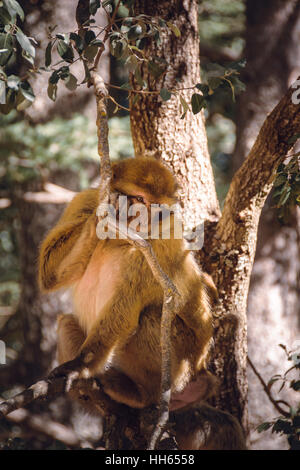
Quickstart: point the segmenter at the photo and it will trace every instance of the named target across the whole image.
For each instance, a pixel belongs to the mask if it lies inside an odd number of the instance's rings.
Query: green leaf
[[[201,91],[205,96],[209,94],[209,86],[205,84],[203,84],[199,83],[195,85],[197,89]]]
[[[56,100],[57,92],[57,85],[50,82],[49,82],[47,90],[48,95],[51,100],[54,101]]]
[[[59,40],[57,47],[57,50],[60,56],[67,62],[72,63],[74,59],[74,55],[72,47],[62,40]]]
[[[9,13],[12,18],[15,18],[18,14],[22,22],[23,20],[24,22],[24,12],[22,8],[16,0],[3,0],[3,2]]]
[[[28,38],[19,28],[16,34],[16,36],[17,40],[22,48],[27,54],[33,58],[35,58],[35,49]]]
[[[20,85],[20,90],[23,96],[29,101],[33,102],[35,98],[34,92],[33,91],[30,85],[27,81],[23,81]]]
[[[89,8],[90,14],[94,16],[99,8],[100,8],[101,4],[100,0],[89,0]]]
[[[3,34],[0,34],[0,48],[4,50],[6,49],[5,53],[4,51],[0,53],[0,66],[4,66],[7,65],[11,58],[13,53],[13,36],[10,34],[1,33]]]
[[[66,87],[71,91],[75,90],[77,87],[77,79],[73,74],[69,73],[68,78],[64,80],[65,84]]]
[[[264,423],[263,423],[257,427],[257,432],[260,433],[269,429],[272,425],[272,423],[270,422],[266,422]]]
[[[285,187],[283,191],[279,201],[278,203],[278,207],[280,207],[284,205],[288,201],[291,191],[291,187],[289,186],[287,187]]]
[[[59,82],[60,76],[57,70],[55,70],[51,75],[49,79],[49,83],[54,84],[52,85],[57,84],[58,80]]]
[[[100,39],[96,39],[92,41],[91,41],[90,45],[94,45],[98,47],[104,47],[104,45],[103,41],[99,40]]]
[[[67,44],[68,42],[68,38],[66,34],[60,33],[58,33],[54,36],[58,39],[65,41]]]
[[[31,65],[34,65],[34,60],[32,56],[28,54],[25,50],[22,50],[22,54],[21,54],[24,59],[28,61]]]
[[[287,421],[286,420],[278,419],[273,426],[272,431],[273,432],[287,434],[292,434],[293,431],[292,428],[291,424]]]
[[[80,55],[84,49],[84,43],[83,39],[77,34],[72,32],[70,34],[70,40],[74,41],[76,50],[77,50]]]
[[[6,9],[0,7],[0,22],[3,26],[4,25],[10,24],[11,20],[12,20],[11,17]]]
[[[138,61],[136,57],[134,55],[130,55],[127,59],[125,63],[127,65],[130,72],[134,72],[136,69],[138,65]]]
[[[176,37],[180,37],[181,35],[181,33],[177,26],[176,26],[170,22],[167,22],[168,27],[170,28],[175,35]]]
[[[91,30],[87,30],[84,35],[84,40],[87,45],[91,43],[90,42],[96,39],[96,37],[95,33]]]
[[[69,67],[70,66],[62,66],[58,71],[59,74],[61,79],[63,79],[63,80],[68,78],[70,72]]]
[[[291,388],[296,391],[300,391],[300,383],[299,379],[298,381],[293,380],[290,385]]]
[[[123,54],[127,44],[126,45],[126,41],[122,40],[114,40],[111,42],[110,49],[111,53],[114,57],[119,58],[121,58]]]
[[[189,110],[189,106],[185,99],[184,99],[182,95],[179,96],[180,102],[181,104],[183,109],[183,113],[181,117],[181,119],[184,119],[188,110]]]
[[[89,45],[84,51],[84,57],[90,62],[92,62],[94,59],[98,51],[98,47],[93,45]]]
[[[192,110],[193,114],[196,114],[200,112],[202,108],[203,108],[206,106],[206,102],[204,97],[201,95],[197,93],[194,93],[192,96],[191,100]]]
[[[137,24],[137,25],[132,26],[129,30],[127,34],[127,36],[129,40],[133,40],[138,38],[143,34],[143,30],[141,25]]]
[[[52,57],[51,59],[51,54],[53,42],[51,40],[46,47],[45,56],[45,66],[48,67],[51,65]]]
[[[163,100],[164,101],[168,101],[171,97],[172,95],[170,91],[165,88],[162,88],[160,91],[160,95]]]
[[[184,112],[187,112],[189,110],[189,106],[185,99],[184,99],[182,95],[180,95],[179,98],[180,98],[180,102],[182,106]]]
[[[16,108],[18,111],[22,111],[26,109],[30,106],[31,106],[32,102],[33,101],[27,100],[22,94],[20,90],[17,96],[16,103]]]

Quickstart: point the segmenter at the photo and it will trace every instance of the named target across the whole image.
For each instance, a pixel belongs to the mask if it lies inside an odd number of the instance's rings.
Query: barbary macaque
[[[115,239],[97,236],[99,189],[88,189],[75,196],[56,225],[47,236],[41,246],[39,266],[39,282],[42,290],[46,292],[68,287],[72,289],[74,309],[73,314],[60,315],[58,319],[58,358],[60,364],[76,359],[85,376],[98,376],[105,393],[115,401],[136,408],[140,408],[159,403],[161,376],[160,324],[163,300],[163,291],[140,250],[119,235]],[[205,399],[213,393],[215,379],[207,370],[207,362],[213,334],[212,311],[216,290],[210,276],[201,272],[183,238],[174,236],[174,215],[170,212],[171,228],[169,237],[148,238],[161,267],[175,285],[181,297],[181,307],[173,321],[171,334],[172,340],[171,358],[172,393],[170,409],[176,410]],[[151,228],[151,204],[173,205],[176,201],[176,182],[171,172],[159,161],[149,158],[125,159],[112,165],[111,194],[126,196],[130,208],[134,204],[142,205],[149,216],[148,223]],[[119,218],[119,206],[117,201],[115,215]],[[162,220],[159,224],[161,236]]]

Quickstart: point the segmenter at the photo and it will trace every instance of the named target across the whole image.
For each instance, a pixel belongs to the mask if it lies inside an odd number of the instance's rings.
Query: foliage
[[[25,35],[19,24],[24,21],[24,12],[19,3],[15,0],[2,0],[0,3],[0,113],[7,114],[13,109],[23,110],[33,102],[34,98],[34,93],[28,81],[30,74],[36,71],[34,67],[35,49],[33,43],[37,44],[34,39]],[[13,73],[15,68],[25,64],[23,63],[27,63],[27,73],[23,76],[19,76]]]
[[[274,184],[275,191],[274,189],[273,198],[277,209],[278,207],[278,218],[283,222],[287,222],[290,217],[292,210],[296,205],[300,206],[300,151],[288,158],[284,163],[280,164],[277,170],[276,178]],[[300,136],[298,134],[292,138],[291,143],[295,142]]]
[[[277,433],[286,436],[291,450],[300,450],[300,396],[297,404],[293,406],[285,402],[277,401],[278,404],[283,403],[288,407],[288,411],[282,416],[280,416],[271,421],[262,423],[257,429],[260,433],[269,429],[271,429],[273,433]],[[285,345],[279,345],[285,351],[287,358],[293,365],[282,375],[279,374],[272,377],[268,384],[269,392],[274,384],[281,381],[279,392],[286,386],[294,390],[295,392],[300,393],[300,344],[295,350],[288,351]],[[291,376],[292,371],[297,373],[296,378]]]
[[[201,42],[202,44],[206,43],[219,48],[229,47],[236,52],[237,55],[242,53],[244,42],[243,36],[245,19],[245,2],[242,0],[199,0],[199,26]]]
[[[217,88],[230,85],[233,96],[243,88],[237,77],[240,64],[230,64],[228,69],[213,63],[207,73],[207,81],[202,84],[195,84],[192,88],[196,89],[192,96],[188,104],[180,93],[180,88],[170,89],[163,88],[159,91],[151,90],[149,84],[142,79],[141,67],[146,65],[150,74],[155,82],[166,73],[168,63],[163,57],[148,57],[145,51],[147,44],[153,40],[159,45],[163,33],[173,34],[178,39],[181,35],[180,31],[176,25],[162,18],[149,16],[143,14],[135,16],[132,6],[134,2],[125,0],[121,2],[93,0],[89,4],[89,10],[78,13],[77,18],[81,25],[78,30],[70,32],[56,32],[56,26],[49,28],[49,42],[45,51],[45,66],[38,68],[34,66],[35,49],[32,43],[33,39],[26,36],[17,24],[17,16],[24,21],[24,12],[16,0],[5,0],[2,9],[8,15],[3,18],[3,42],[5,46],[1,53],[2,61],[2,73],[0,83],[0,96],[2,91],[2,100],[4,104],[0,105],[0,112],[7,113],[14,108],[21,110],[28,106],[34,99],[34,95],[27,79],[30,74],[38,73],[42,70],[50,74],[48,82],[48,95],[51,100],[55,101],[57,97],[58,83],[61,79],[69,90],[74,91],[78,86],[90,82],[91,72],[96,66],[104,48],[104,42],[108,39],[110,46],[110,51],[113,57],[123,62],[136,81],[138,88],[132,89],[128,83],[124,83],[121,88],[137,95],[132,102],[134,106],[143,91],[159,94],[163,101],[168,101],[174,95],[179,98],[182,109],[182,119],[190,109],[195,114],[199,113],[206,106],[208,97],[214,93]],[[19,75],[9,74],[9,54],[13,54],[17,60],[21,54],[32,66],[23,80]],[[98,26],[93,17],[99,8],[103,8],[106,12],[109,19],[105,27]],[[84,71],[84,79],[80,82],[71,70],[71,65],[81,60]],[[110,95],[109,97],[116,105],[115,112],[122,107]],[[100,35],[105,31],[104,39],[100,41]],[[20,43],[19,48],[15,47],[16,42]],[[57,59],[53,65],[53,56]],[[202,91],[203,95],[196,90]]]

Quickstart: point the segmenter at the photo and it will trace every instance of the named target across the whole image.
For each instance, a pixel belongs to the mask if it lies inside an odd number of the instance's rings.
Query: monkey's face
[[[138,158],[136,159],[128,159],[112,166],[113,178],[112,176],[111,190],[117,195],[115,207],[118,219],[123,220],[125,211],[127,211],[127,225],[133,224],[134,229],[138,232],[148,231],[153,228],[153,224],[161,224],[161,222],[166,216],[170,216],[170,211],[167,206],[172,206],[177,202],[176,194],[177,184],[171,172],[160,162],[151,158]]]

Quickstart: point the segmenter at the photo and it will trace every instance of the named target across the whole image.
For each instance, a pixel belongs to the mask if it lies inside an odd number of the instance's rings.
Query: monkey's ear
[[[112,177],[113,181],[116,177],[116,171],[117,163],[115,162],[111,164]]]

